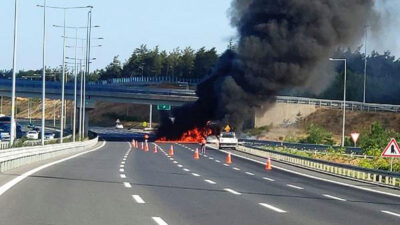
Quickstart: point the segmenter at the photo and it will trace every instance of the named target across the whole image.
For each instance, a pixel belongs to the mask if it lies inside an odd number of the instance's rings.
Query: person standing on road
[[[203,154],[204,156],[206,148],[206,144],[207,142],[205,138],[203,138],[201,142],[201,154]]]

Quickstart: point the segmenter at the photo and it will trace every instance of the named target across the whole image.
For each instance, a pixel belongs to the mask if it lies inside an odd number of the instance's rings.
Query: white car
[[[206,140],[208,144],[217,144],[219,143],[218,138],[214,135],[208,135]]]
[[[45,133],[45,139],[48,140],[53,140],[55,138],[55,134],[53,133]]]
[[[236,134],[233,132],[222,132],[219,138],[219,148],[221,149],[225,147],[236,149],[238,145],[238,139],[236,138]]]
[[[39,138],[39,133],[36,131],[28,131],[26,135],[27,139],[36,140]]]
[[[124,128],[122,124],[120,123],[116,123],[116,124],[115,128],[118,129],[123,129]]]

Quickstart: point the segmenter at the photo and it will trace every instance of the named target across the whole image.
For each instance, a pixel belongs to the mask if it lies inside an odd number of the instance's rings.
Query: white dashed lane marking
[[[153,220],[159,225],[168,225],[162,218],[158,217],[152,217]]]
[[[126,175],[124,174],[120,174],[121,179],[122,178],[126,178]]]
[[[233,194],[237,195],[241,195],[242,194],[232,189],[228,188],[224,188],[224,190]]]
[[[289,184],[286,185],[286,186],[297,189],[301,190],[304,189],[304,188],[297,186]]]
[[[285,213],[287,212],[283,210],[268,204],[264,203],[260,203],[258,204],[264,207],[279,213]]]
[[[118,171],[123,172],[124,172],[124,169],[121,169]]]
[[[191,170],[184,168],[183,169],[184,171],[189,172]]]
[[[146,202],[138,195],[132,195],[132,197],[136,202],[140,204],[144,204]]]
[[[240,171],[240,169],[236,167],[233,167],[234,170],[239,171]]]
[[[272,181],[276,181],[275,180],[270,178],[264,177],[262,178],[265,180]]]
[[[184,167],[180,164],[176,165],[179,167]]]
[[[196,173],[192,173],[193,176],[199,177],[200,175]]]
[[[130,183],[129,182],[125,182],[123,183],[126,188],[131,188],[132,187]]]
[[[205,179],[204,181],[211,184],[215,184],[217,183],[211,180]]]
[[[346,201],[346,199],[341,198],[326,194],[324,194],[322,195],[328,198],[340,201]]]
[[[380,212],[391,215],[398,217],[400,217],[400,214],[389,211],[383,210]]]

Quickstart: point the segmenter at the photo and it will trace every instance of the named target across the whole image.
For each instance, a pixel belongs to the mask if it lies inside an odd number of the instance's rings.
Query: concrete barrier
[[[71,143],[59,144],[54,144],[41,146],[14,148],[0,151],[0,172],[4,172],[11,169],[16,168],[20,166],[35,162],[70,153],[82,151],[86,149],[90,148],[94,146],[98,143],[98,138],[97,138],[88,141]]]
[[[254,147],[243,146],[239,146],[236,150],[243,152],[253,155],[265,158],[270,157],[274,160],[293,165],[325,173],[347,178],[353,179],[385,186],[399,188],[400,186],[400,174],[398,173],[379,170],[369,169],[343,164],[336,163],[293,155],[286,153],[281,153],[276,151],[270,150],[258,149]]]

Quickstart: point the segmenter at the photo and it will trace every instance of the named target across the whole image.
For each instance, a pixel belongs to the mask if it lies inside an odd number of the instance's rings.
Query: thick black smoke
[[[164,115],[158,133],[158,137],[165,136],[170,139],[178,139],[183,132],[196,127],[202,127],[210,120],[216,120],[226,122],[236,129],[240,129],[246,119],[253,114],[253,110],[273,100],[279,91],[294,87],[306,87],[314,89],[321,89],[329,82],[325,75],[331,67],[328,59],[337,48],[351,46],[360,40],[363,34],[364,26],[372,20],[377,20],[377,15],[374,9],[374,0],[233,0],[231,11],[232,24],[237,28],[239,36],[237,51],[227,51],[220,58],[218,64],[208,79],[198,85],[196,93],[199,98],[195,103],[187,104],[172,111],[172,115]],[[174,117],[176,121],[171,121],[168,116]]]

